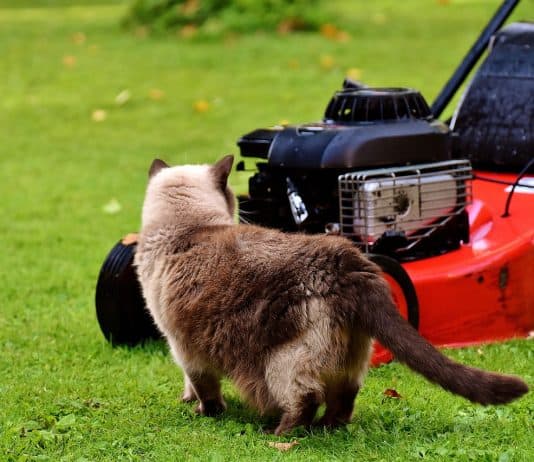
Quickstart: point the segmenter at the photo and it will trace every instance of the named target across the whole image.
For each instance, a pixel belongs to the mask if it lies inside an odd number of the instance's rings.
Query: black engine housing
[[[448,126],[433,117],[426,102],[418,91],[402,88],[363,88],[345,80],[343,89],[335,93],[327,106],[322,122],[255,130],[245,135],[238,142],[242,156],[266,159],[256,164],[258,170],[249,180],[249,195],[239,197],[240,220],[287,231],[301,231],[321,234],[329,224],[339,222],[340,213],[339,202],[338,177],[345,173],[370,169],[438,162],[451,159],[450,134]],[[444,232],[436,233],[437,239],[428,240],[428,245],[401,255],[394,247],[383,241],[393,242],[398,236],[381,240],[376,249],[400,259],[410,259],[442,253],[458,247],[461,241],[468,241],[467,216],[463,214],[460,221],[452,220]],[[301,225],[295,221],[288,200],[288,184],[299,194],[306,206],[308,217]]]

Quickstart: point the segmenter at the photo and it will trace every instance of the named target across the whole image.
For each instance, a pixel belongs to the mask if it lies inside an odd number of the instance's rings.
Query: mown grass
[[[338,88],[348,68],[358,68],[363,80],[374,85],[404,85],[419,88],[431,101],[496,6],[496,1],[406,2],[331,2],[331,8],[342,11],[341,25],[352,35],[348,42],[331,41],[316,35],[226,37],[221,40],[182,41],[172,36],[152,38],[122,31],[117,25],[125,10],[124,2],[5,1],[0,4],[0,125],[2,129],[0,183],[0,346],[0,460],[415,460],[449,460],[528,461],[534,459],[532,444],[534,405],[532,394],[507,407],[481,408],[435,388],[396,363],[373,370],[358,400],[356,417],[349,427],[333,432],[298,432],[282,442],[297,438],[300,444],[284,454],[268,446],[268,442],[281,440],[259,432],[265,421],[243,406],[231,385],[224,384],[230,411],[221,419],[196,418],[191,407],[176,400],[182,388],[181,375],[160,342],[137,348],[112,348],[104,341],[96,322],[93,301],[95,283],[102,260],[118,238],[137,229],[147,167],[156,154],[172,163],[211,161],[225,153],[236,152],[235,140],[245,132],[282,121],[318,120],[331,93]],[[449,352],[458,359],[482,367],[519,374],[534,385],[532,342],[514,341],[506,344]],[[526,1],[517,8],[516,18],[533,19],[534,5]],[[239,192],[245,190],[247,173],[232,176],[232,183]],[[383,390],[394,387],[403,397],[399,400],[385,398]],[[123,105],[116,104],[115,97],[127,89],[131,98]],[[107,116],[101,123],[91,118],[95,110],[104,110]],[[192,109],[197,101],[207,101],[207,112]]]

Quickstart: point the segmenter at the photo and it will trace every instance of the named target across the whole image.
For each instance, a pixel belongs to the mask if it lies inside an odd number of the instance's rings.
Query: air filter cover
[[[432,115],[426,102],[418,91],[404,88],[375,88],[353,89],[348,88],[335,93],[326,109],[324,117],[325,121],[348,123],[349,122],[374,122],[413,119],[431,119]]]

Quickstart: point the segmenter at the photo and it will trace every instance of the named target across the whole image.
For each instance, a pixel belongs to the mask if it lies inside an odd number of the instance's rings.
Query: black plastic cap
[[[418,91],[404,88],[371,88],[355,89],[350,87],[343,90],[336,92],[327,107],[324,117],[325,121],[344,123],[359,122],[376,122],[413,119],[420,119],[427,120],[432,118],[431,112],[424,98]]]

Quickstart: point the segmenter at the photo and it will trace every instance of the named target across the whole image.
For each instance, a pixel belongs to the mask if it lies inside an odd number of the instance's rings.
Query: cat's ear
[[[214,164],[212,168],[213,170],[217,185],[224,190],[227,185],[227,181],[231,171],[234,159],[234,155],[228,155],[223,158]]]
[[[169,165],[167,164],[163,161],[159,159],[154,159],[149,170],[149,178],[151,178],[161,170],[165,168],[169,168]]]

